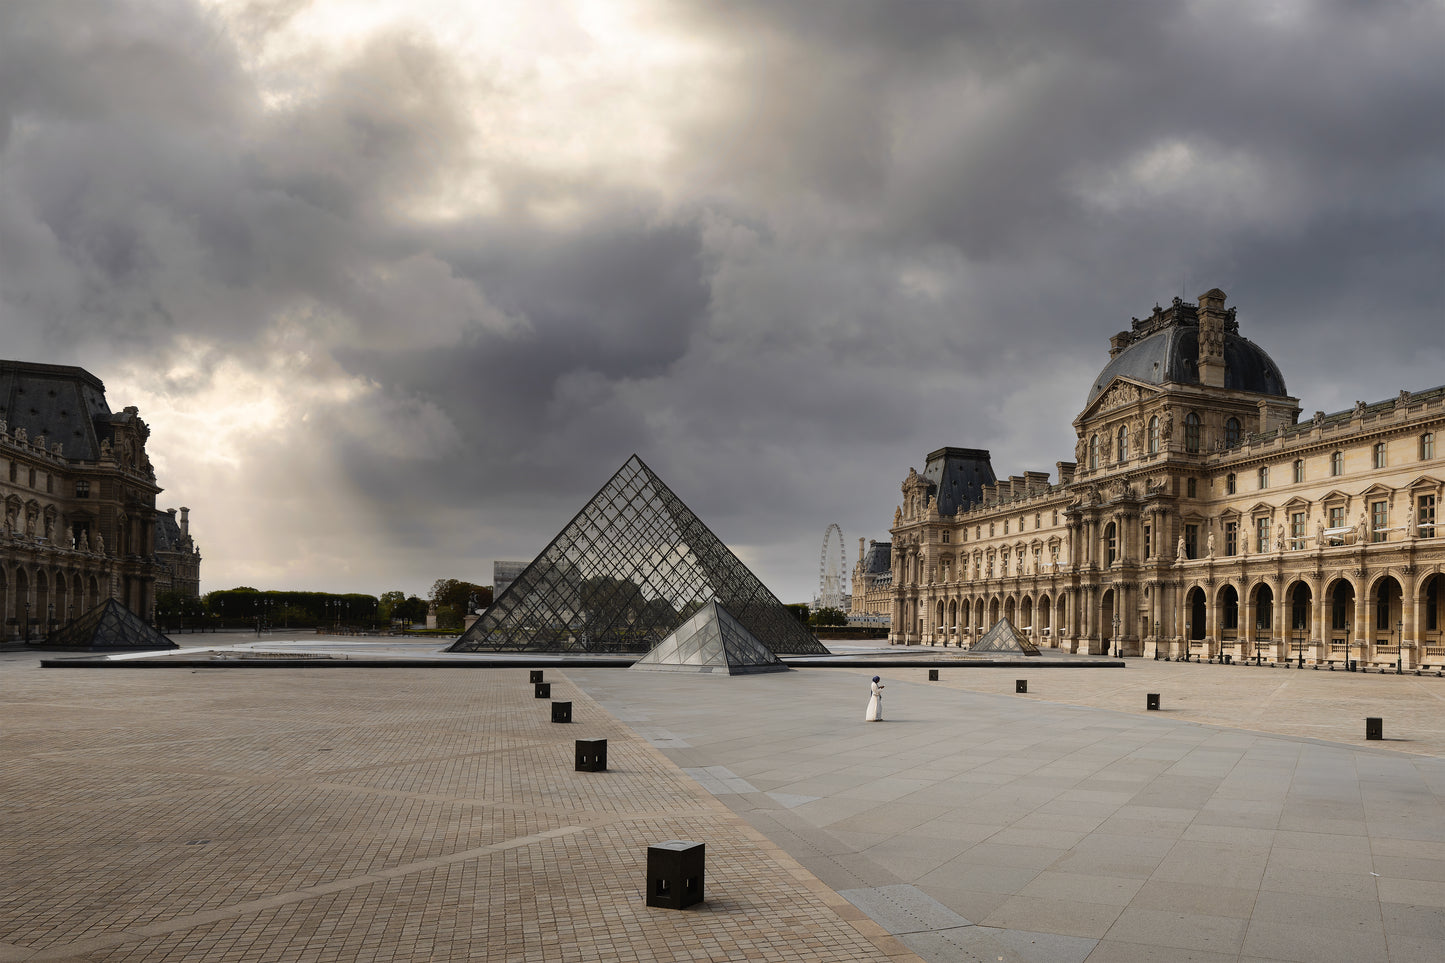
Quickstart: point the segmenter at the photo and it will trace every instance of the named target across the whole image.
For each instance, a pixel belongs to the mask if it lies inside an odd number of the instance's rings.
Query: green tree
[[[437,605],[438,628],[460,628],[466,614],[489,606],[492,601],[492,588],[456,579],[445,578],[436,580],[431,589],[430,600]]]
[[[804,603],[791,603],[784,607],[790,610],[800,623],[806,625],[810,624],[810,608],[808,604]]]
[[[396,613],[396,609],[406,602],[406,594],[400,590],[391,590],[381,594],[378,599],[378,618],[382,621],[387,621],[399,617]]]
[[[847,615],[837,608],[829,607],[823,607],[812,614],[811,624],[817,627],[832,626],[847,626]]]

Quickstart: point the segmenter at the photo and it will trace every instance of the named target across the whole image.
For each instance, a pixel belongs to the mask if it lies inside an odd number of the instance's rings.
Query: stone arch
[[[1020,602],[1019,614],[1021,625],[1020,627],[1029,630],[1029,634],[1035,634],[1035,625],[1033,600],[1031,596],[1024,595]]]
[[[1017,627],[1018,625],[1016,606],[1015,600],[1013,596],[1008,596],[1004,602],[1004,616],[1009,622]]]
[[[1194,584],[1186,591],[1184,613],[1186,639],[1191,642],[1201,641],[1205,638],[1208,628],[1206,595],[1203,587]]]
[[[1367,628],[1373,641],[1385,639],[1392,645],[1402,640],[1404,601],[1404,588],[1394,574],[1382,573],[1370,585],[1370,605],[1371,623]]]
[[[1000,600],[996,595],[989,600],[987,626],[991,627],[996,624],[1000,616]]]
[[[28,638],[28,624],[27,620],[30,614],[29,601],[31,578],[23,565],[17,565],[14,572],[14,580],[15,584],[12,617],[19,629],[18,636]]]
[[[1249,599],[1254,615],[1253,624],[1243,627],[1256,639],[1278,637],[1277,629],[1284,629],[1274,625],[1274,608],[1275,596],[1273,588],[1268,581],[1260,580],[1249,590]]]
[[[1354,628],[1356,597],[1355,586],[1349,578],[1341,576],[1332,580],[1327,587],[1324,596],[1326,603],[1326,626],[1322,627],[1322,631],[1328,632],[1333,640],[1343,641],[1347,645],[1351,640]]]
[[[1312,639],[1318,638],[1318,627],[1314,625],[1314,592],[1309,583],[1302,579],[1296,579],[1285,587],[1285,598],[1286,625],[1279,627],[1280,632],[1287,631],[1294,642],[1299,643]]]

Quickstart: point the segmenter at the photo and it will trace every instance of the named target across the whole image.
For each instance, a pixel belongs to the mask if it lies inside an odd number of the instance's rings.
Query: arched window
[[[1373,449],[1373,462],[1374,468],[1379,469],[1386,467],[1386,446],[1384,442],[1380,442],[1375,445]]]
[[[1336,451],[1331,454],[1330,465],[1330,472],[1332,476],[1339,476],[1343,474],[1343,453],[1340,451]]]
[[[1099,466],[1099,440],[1097,435],[1093,435],[1090,440],[1089,447],[1089,466],[1090,470],[1097,470]]]
[[[1297,484],[1304,482],[1304,461],[1298,458],[1293,464],[1293,482]]]
[[[1185,448],[1187,452],[1196,453],[1200,451],[1201,445],[1201,422],[1197,413],[1190,411],[1184,418],[1185,434]]]
[[[1241,428],[1240,422],[1235,417],[1230,417],[1225,424],[1225,442],[1227,446],[1232,447],[1236,445],[1240,442]]]
[[[1121,426],[1118,431],[1117,444],[1118,461],[1122,463],[1128,460],[1129,456],[1129,449],[1128,426]]]
[[[1106,549],[1106,565],[1112,565],[1116,559],[1117,547],[1117,532],[1115,523],[1111,522],[1106,527],[1105,531]]]
[[[1427,460],[1435,458],[1435,440],[1433,432],[1427,432],[1420,437],[1420,460]]]
[[[1258,469],[1258,478],[1259,488],[1262,490],[1268,488],[1269,476],[1269,470],[1267,466],[1265,466]]]
[[[1229,473],[1226,477],[1226,493],[1231,495],[1236,493],[1237,487],[1237,476],[1233,473]]]
[[[1148,429],[1147,450],[1149,454],[1157,454],[1160,446],[1160,437],[1159,420],[1157,416],[1152,416],[1149,422]]]

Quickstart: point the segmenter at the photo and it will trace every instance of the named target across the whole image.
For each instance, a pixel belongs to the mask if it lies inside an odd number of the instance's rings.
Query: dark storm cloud
[[[632,169],[507,140],[508,125],[546,110],[546,70],[505,71],[414,29],[390,29],[314,58],[268,47],[307,4],[264,1],[211,10],[182,0],[71,2],[0,4],[0,321],[13,355],[86,363],[151,357],[160,395],[185,399],[242,369],[299,379],[284,445],[256,444],[244,454],[260,478],[307,472],[277,499],[323,488],[361,513],[358,555],[379,538],[414,564],[476,564],[537,550],[625,457],[636,450],[723,536],[758,553],[760,574],[788,598],[805,594],[823,528],[883,538],[906,469],[943,444],[990,448],[1002,476],[1072,456],[1072,420],[1115,332],[1158,303],[1220,285],[1240,307],[1241,331],[1272,353],[1307,413],[1440,380],[1445,208],[1440,7],[1429,3],[920,2],[658,3],[655,19],[707,49],[697,66],[640,80],[665,149]],[[628,91],[584,80],[573,106],[606,117]],[[621,120],[605,140],[624,144],[648,134]],[[1377,335],[1359,354],[1362,325]]]

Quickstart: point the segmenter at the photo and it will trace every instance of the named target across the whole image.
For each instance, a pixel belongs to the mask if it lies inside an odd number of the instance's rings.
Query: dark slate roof
[[[983,486],[996,483],[988,450],[945,447],[930,453],[922,476],[934,486],[940,515],[953,515],[961,507],[970,508],[981,500]]]
[[[1092,385],[1086,404],[1091,404],[1116,378],[1123,377],[1144,383],[1157,385],[1167,383],[1198,384],[1198,327],[1190,325],[1180,325],[1155,332],[1130,345],[1109,361]],[[1225,333],[1225,388],[1278,396],[1287,396],[1284,379],[1277,365],[1262,348],[1238,334]]]
[[[864,555],[863,564],[863,571],[868,574],[880,574],[891,570],[891,541],[881,542],[870,540],[868,548]]]
[[[94,424],[95,419],[109,420],[112,415],[104,396],[104,385],[99,379],[79,367],[0,360],[0,419],[5,419],[10,433],[23,426],[31,439],[44,434],[47,448],[59,441],[67,458],[94,461],[99,459],[99,444]]]
[[[155,548],[158,552],[168,551],[173,552],[181,550],[182,542],[182,534],[173,509],[165,512],[157,513],[154,530]]]

